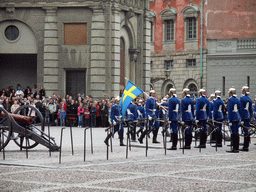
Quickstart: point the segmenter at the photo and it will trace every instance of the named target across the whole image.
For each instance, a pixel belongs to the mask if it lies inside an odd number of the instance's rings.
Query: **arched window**
[[[120,84],[121,86],[125,86],[125,43],[123,38],[120,38]]]
[[[169,84],[166,86],[165,95],[168,95],[169,94],[169,90],[174,87],[173,86],[172,84]]]
[[[198,93],[197,86],[194,84],[192,83],[188,85],[188,89],[190,90],[190,95],[193,96],[193,95],[197,97]]]

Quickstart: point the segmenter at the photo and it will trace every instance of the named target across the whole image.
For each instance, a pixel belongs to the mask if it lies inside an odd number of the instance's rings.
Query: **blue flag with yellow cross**
[[[119,106],[121,107],[122,111],[122,117],[124,118],[128,105],[130,104],[133,99],[134,99],[139,95],[143,93],[143,92],[140,88],[135,85],[130,81],[128,81],[128,82],[121,98]]]

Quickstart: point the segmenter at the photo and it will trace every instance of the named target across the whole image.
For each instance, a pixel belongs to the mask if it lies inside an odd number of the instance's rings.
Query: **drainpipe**
[[[202,55],[203,49],[203,0],[201,0],[201,38],[200,53],[200,75],[201,81],[200,85],[202,89],[203,85],[203,81],[202,83],[203,79],[203,75],[202,71],[203,63],[203,53]]]

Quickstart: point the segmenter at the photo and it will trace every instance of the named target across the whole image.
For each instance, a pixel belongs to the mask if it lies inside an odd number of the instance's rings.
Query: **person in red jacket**
[[[84,110],[83,105],[81,102],[78,108],[78,115],[77,113],[78,117],[78,127],[82,127],[83,125],[83,118]]]

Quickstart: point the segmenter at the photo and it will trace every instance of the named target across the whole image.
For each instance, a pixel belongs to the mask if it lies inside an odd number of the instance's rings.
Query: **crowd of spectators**
[[[37,108],[42,114],[46,124],[49,124],[53,126],[73,126],[84,127],[88,126],[97,127],[105,127],[109,126],[109,115],[114,99],[100,99],[94,100],[90,95],[83,98],[79,93],[76,98],[72,98],[69,94],[62,98],[61,95],[55,93],[52,95],[46,97],[44,87],[37,88],[35,84],[32,90],[29,86],[23,89],[19,83],[15,89],[11,85],[7,88],[0,91],[0,106],[4,107],[9,113],[14,113],[16,109],[23,105],[31,105]]]

